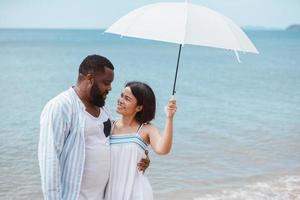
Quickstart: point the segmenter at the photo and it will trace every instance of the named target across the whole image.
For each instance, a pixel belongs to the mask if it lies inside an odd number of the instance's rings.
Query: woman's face
[[[133,95],[131,90],[130,87],[125,87],[122,92],[120,97],[118,98],[117,105],[117,111],[119,114],[128,116],[129,115],[134,115],[141,110],[142,106],[138,106],[137,104],[137,100],[134,95]]]

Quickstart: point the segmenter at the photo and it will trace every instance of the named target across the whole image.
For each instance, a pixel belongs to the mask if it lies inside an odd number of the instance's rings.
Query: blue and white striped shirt
[[[72,87],[66,91],[58,95],[47,103],[42,112],[40,120],[40,136],[38,154],[44,200],[77,200],[79,194],[81,181],[83,173],[85,157],[84,122],[85,124],[84,115],[85,107]],[[108,110],[104,108],[108,113]]]

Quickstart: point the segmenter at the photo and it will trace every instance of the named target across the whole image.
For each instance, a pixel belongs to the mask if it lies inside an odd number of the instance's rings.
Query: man
[[[84,59],[79,68],[79,73],[76,86],[71,88],[55,97],[47,103],[42,112],[40,122],[40,133],[39,150],[38,154],[41,176],[43,194],[45,199],[50,200],[100,200],[104,198],[105,188],[109,178],[110,161],[109,142],[109,137],[111,129],[110,113],[105,106],[105,100],[107,95],[112,89],[111,85],[114,79],[114,68],[111,62],[107,58],[97,55],[90,55]],[[142,172],[149,166],[149,158],[141,160],[139,164],[139,168]]]

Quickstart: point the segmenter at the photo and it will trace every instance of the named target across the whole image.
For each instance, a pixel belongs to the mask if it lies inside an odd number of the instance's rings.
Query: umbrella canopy
[[[221,48],[235,51],[238,61],[239,59],[237,51],[256,53],[258,52],[254,45],[247,36],[233,21],[219,13],[203,6],[192,4],[186,1],[181,3],[176,2],[150,4],[134,10],[121,18],[107,29],[105,32],[126,36],[167,42],[180,44],[175,78],[173,90],[173,94],[175,93],[175,89],[179,60],[180,58],[181,46],[185,44],[199,45],[217,48]]]

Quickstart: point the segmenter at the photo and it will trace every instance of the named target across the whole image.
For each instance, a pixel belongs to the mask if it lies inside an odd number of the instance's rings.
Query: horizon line
[[[8,29],[15,30],[104,30],[108,28],[109,27],[103,28],[105,27],[98,27],[100,28],[94,27],[0,27],[0,31],[2,29],[10,30]],[[248,25],[244,26],[240,26],[241,29],[246,30],[285,30],[289,27],[293,25],[300,25],[300,24],[292,24],[285,27],[275,27],[257,26]]]

